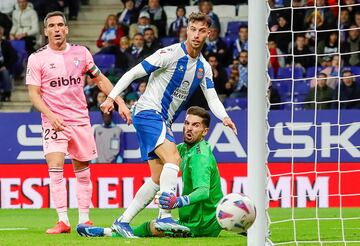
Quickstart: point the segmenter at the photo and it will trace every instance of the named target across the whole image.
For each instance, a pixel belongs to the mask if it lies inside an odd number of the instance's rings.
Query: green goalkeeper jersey
[[[180,223],[190,228],[193,236],[217,236],[221,230],[221,228],[216,219],[216,207],[223,195],[221,188],[220,177],[216,161],[209,144],[204,139],[190,148],[184,143],[178,145],[177,147],[182,159],[181,167],[182,173],[182,178],[184,185],[182,196],[189,195],[190,204],[179,209],[179,215]]]

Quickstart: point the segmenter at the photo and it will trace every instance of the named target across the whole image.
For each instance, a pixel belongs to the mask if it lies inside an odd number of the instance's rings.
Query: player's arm
[[[205,163],[210,163],[210,160],[205,156],[201,154],[193,156],[190,160],[187,166],[191,169],[191,176],[193,191],[188,195],[181,196],[177,197],[175,194],[163,192],[157,195],[156,199],[157,199],[160,207],[166,209],[172,209],[190,205],[203,201],[209,198],[210,192],[210,181],[211,173],[210,166]],[[184,187],[188,184],[184,183]]]
[[[224,125],[230,127],[237,136],[237,129],[235,125],[232,121],[230,117],[228,115],[215,90],[213,81],[208,77],[204,77],[204,82],[201,86],[203,92],[208,104],[210,109],[214,114],[216,117],[222,121]]]
[[[33,85],[29,84],[28,87],[28,91],[30,99],[34,107],[39,111],[45,115],[50,122],[55,131],[62,131],[64,128],[64,122],[62,118],[51,111],[44,102],[41,96],[40,86]]]

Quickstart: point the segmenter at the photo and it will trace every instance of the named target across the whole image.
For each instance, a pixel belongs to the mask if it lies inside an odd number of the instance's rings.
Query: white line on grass
[[[0,228],[0,231],[12,231],[23,230],[27,230],[30,228]]]

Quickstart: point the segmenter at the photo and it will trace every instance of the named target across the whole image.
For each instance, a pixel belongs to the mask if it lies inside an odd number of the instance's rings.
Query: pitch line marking
[[[30,228],[0,228],[0,231],[12,231],[23,230],[27,230]]]

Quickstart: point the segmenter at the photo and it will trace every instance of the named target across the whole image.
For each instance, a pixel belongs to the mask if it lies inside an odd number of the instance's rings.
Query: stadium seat
[[[308,93],[310,89],[310,80],[302,80],[300,81],[295,81],[294,84],[294,95],[299,95],[306,96]]]
[[[160,38],[160,43],[165,47],[173,44],[179,41],[178,40],[178,39],[174,37],[162,37],[164,38]]]
[[[309,67],[306,69],[305,78],[311,78],[316,77],[316,74],[320,72],[322,69],[323,71],[323,67],[315,67],[311,66],[313,67]]]
[[[27,57],[27,52],[25,48],[25,41],[23,40],[12,40],[10,41],[12,46],[16,51],[17,55],[17,60],[13,68],[11,73],[15,75],[16,76],[20,76],[24,69],[25,65],[24,65],[26,61]]]
[[[230,35],[234,34],[238,35],[239,32],[239,28],[242,26],[247,26],[247,22],[243,21],[230,21],[229,23],[228,21],[226,35]]]
[[[114,68],[115,66],[115,55],[109,54],[95,54],[93,57],[95,64],[99,67],[102,72],[102,73],[106,73],[110,68]]]
[[[236,6],[234,5],[214,5],[213,8],[213,12],[218,15],[219,19],[221,19],[223,17],[235,17],[236,15]]]
[[[226,98],[224,102],[224,106],[226,109],[230,109],[239,107],[239,109],[247,109],[247,98]]]
[[[163,8],[166,14],[167,18],[171,17],[176,18],[176,12],[177,6],[170,6],[167,5],[163,6]]]
[[[278,79],[289,78],[299,79],[303,78],[303,73],[302,68],[299,67],[295,67],[294,72],[294,74],[292,74],[292,67],[285,67],[283,68],[279,68],[277,77]]]
[[[196,12],[200,10],[199,9],[198,5],[187,5],[186,7],[185,5],[186,11],[186,15],[189,16],[192,12]]]
[[[273,79],[275,78],[274,69],[270,67],[269,69],[268,67],[268,73],[270,78]]]
[[[232,49],[234,43],[238,36],[238,34],[230,34],[232,35],[227,35],[222,39],[227,46],[227,47]]]
[[[277,80],[272,80],[272,86],[278,90],[280,96],[283,98],[291,93],[292,89],[292,81],[290,80],[285,80],[281,81]]]
[[[237,16],[241,19],[247,19],[248,17],[248,5],[239,5],[237,13]]]

